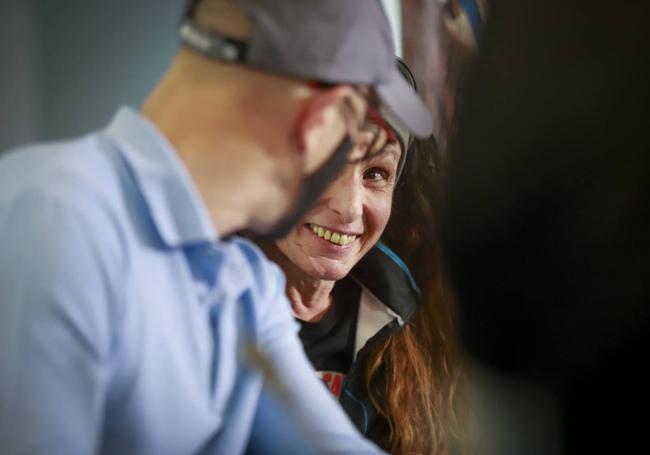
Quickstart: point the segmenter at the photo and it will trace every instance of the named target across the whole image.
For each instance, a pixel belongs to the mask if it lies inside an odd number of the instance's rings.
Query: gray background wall
[[[61,138],[77,135],[105,124],[120,104],[138,106],[163,73],[177,46],[175,31],[184,0],[113,0],[107,1],[85,0],[0,0],[0,151],[20,143]]]
[[[0,153],[17,144],[75,136],[104,125],[120,104],[139,106],[164,71],[177,46],[176,27],[185,0],[0,0]],[[401,46],[399,0],[382,0],[396,35],[398,52]]]

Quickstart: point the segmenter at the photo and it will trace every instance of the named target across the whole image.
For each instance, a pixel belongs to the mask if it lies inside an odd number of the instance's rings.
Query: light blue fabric
[[[302,350],[284,292],[284,276],[253,244],[239,238],[219,239],[196,190],[177,155],[161,134],[134,110],[122,108],[107,129],[72,141],[30,146],[5,154],[0,161],[0,453],[74,454],[106,453],[179,454],[202,453],[235,454],[243,451],[250,437],[261,448],[265,438],[293,437],[312,446],[316,452],[368,453],[378,450],[361,438],[327,390],[316,378]],[[242,353],[251,345],[275,368],[275,388],[282,391],[281,399],[260,399],[263,376]],[[260,403],[280,403],[297,430],[295,435],[282,435],[254,422],[267,422],[274,409],[260,408]],[[260,411],[266,418],[254,419]]]

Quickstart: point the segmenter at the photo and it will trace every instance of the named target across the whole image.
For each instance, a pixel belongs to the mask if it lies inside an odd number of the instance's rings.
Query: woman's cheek
[[[387,224],[391,214],[392,204],[392,191],[389,194],[383,193],[376,198],[368,208],[368,220],[372,227],[373,233],[373,237],[379,237],[383,231]]]

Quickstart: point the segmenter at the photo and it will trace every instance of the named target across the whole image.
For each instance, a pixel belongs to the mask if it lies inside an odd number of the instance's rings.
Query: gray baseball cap
[[[194,9],[201,0],[192,0],[188,2],[179,33],[183,44],[212,58],[238,63],[267,72],[335,84],[367,85],[373,88],[380,101],[382,110],[388,110],[416,137],[428,137],[434,127],[431,113],[395,65],[395,52],[390,26],[379,0],[235,0],[249,15],[252,21],[252,35],[245,41],[221,35],[203,28],[193,20]]]
[[[396,180],[398,180],[403,170],[409,150],[413,142],[413,136],[410,132],[392,112],[384,106],[380,106],[379,113],[393,130],[397,138],[401,145],[402,151],[399,161],[396,174]],[[417,92],[417,85],[414,77],[409,68],[404,61],[397,57],[396,62],[397,68],[413,90]]]

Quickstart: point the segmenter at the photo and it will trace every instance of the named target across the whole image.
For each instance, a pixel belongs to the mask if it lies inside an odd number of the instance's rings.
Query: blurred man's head
[[[232,229],[248,229],[259,234],[281,235],[300,219],[348,159],[367,111],[390,110],[413,134],[427,136],[432,128],[430,114],[394,66],[394,49],[388,22],[377,0],[344,1],[202,0],[189,2],[179,31],[183,45],[165,78],[144,110],[166,134],[182,156],[199,187],[209,187],[216,178],[223,181],[239,179],[231,184],[232,193],[225,196],[240,201],[237,207],[215,195],[203,194],[209,207],[211,196],[222,215],[246,205],[247,216],[233,224]],[[246,188],[246,198],[232,196],[237,193],[236,184]],[[215,169],[217,155],[221,164]]]

